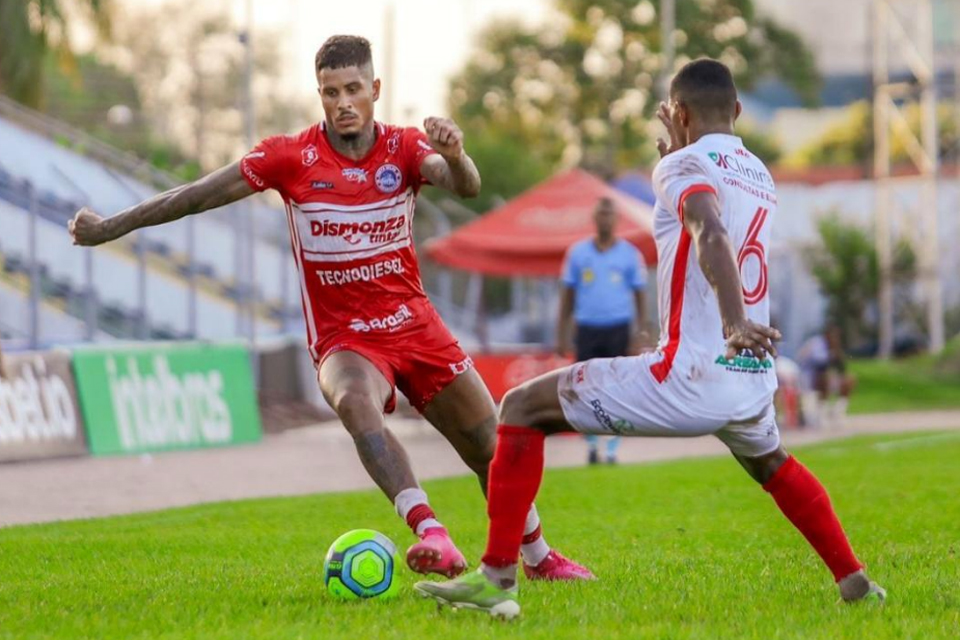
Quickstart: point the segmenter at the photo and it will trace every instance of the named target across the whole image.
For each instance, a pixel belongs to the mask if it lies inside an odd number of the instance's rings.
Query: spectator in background
[[[799,348],[797,356],[803,375],[803,386],[804,390],[802,404],[805,424],[816,427],[823,426],[840,426],[845,418],[850,395],[855,385],[855,378],[846,371],[846,357],[843,349],[841,332],[838,327],[832,326],[811,337]]]
[[[576,323],[575,356],[577,361],[623,356],[640,351],[642,326],[645,322],[644,299],[646,271],[638,250],[631,244],[615,235],[616,213],[612,199],[603,198],[598,201],[594,213],[596,236],[572,245],[566,255],[561,277],[562,286],[557,335],[557,351],[561,356],[571,353],[571,317]],[[597,436],[586,436],[588,443],[588,462],[593,465],[600,461]],[[606,461],[612,464],[616,462],[619,437],[613,437],[607,442]]]

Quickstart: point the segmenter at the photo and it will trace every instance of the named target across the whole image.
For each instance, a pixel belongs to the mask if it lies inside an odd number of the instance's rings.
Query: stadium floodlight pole
[[[383,122],[394,123],[394,108],[396,88],[394,69],[394,61],[396,56],[395,29],[395,8],[393,0],[388,0],[385,10],[384,21],[384,55],[383,60],[384,64],[383,81],[383,103],[384,107]]]
[[[85,327],[85,340],[92,343],[95,339],[98,328],[97,311],[98,298],[95,285],[93,251],[92,248],[84,253],[84,272],[85,276],[84,295]]]
[[[927,306],[927,317],[930,351],[937,354],[944,349],[945,338],[938,215],[939,152],[938,143],[936,101],[936,82],[933,25],[934,16],[931,0],[925,0],[918,5],[918,46],[926,64],[922,65],[917,73],[922,88],[920,100],[921,114],[921,142],[923,150],[921,208],[923,231],[926,240],[922,253],[922,276]]]
[[[669,84],[673,71],[675,56],[675,40],[674,36],[676,21],[676,7],[675,0],[661,0],[661,34],[663,65],[661,70],[660,83],[660,98],[665,101],[669,98]]]
[[[883,358],[891,357],[893,350],[893,301],[891,275],[890,183],[889,128],[889,110],[887,51],[887,26],[889,9],[886,0],[875,0],[873,26],[873,66],[874,152],[874,178],[876,182],[875,213],[875,238],[879,272],[878,314],[879,318],[879,344],[878,355]]]
[[[194,216],[188,216],[186,222],[186,240],[188,291],[187,330],[190,339],[196,339],[198,328],[198,314],[196,264],[195,260],[196,253],[195,242],[196,228]]]
[[[98,294],[95,283],[94,249],[90,249],[84,252],[84,281],[83,300],[85,328],[84,333],[84,339],[89,342],[94,342],[98,328]],[[59,179],[69,186],[82,198],[82,202],[87,203],[92,201],[87,191],[80,186],[55,163],[49,165],[57,175]],[[81,206],[75,205],[72,209],[77,210]]]
[[[259,359],[257,352],[256,327],[256,317],[257,309],[255,220],[252,199],[247,199],[244,203],[243,219],[245,223],[247,258],[244,262],[246,276],[242,286],[245,305],[248,316],[247,333],[252,362],[252,367],[255,385],[259,385],[260,374]],[[243,41],[245,46],[244,111],[246,140],[248,149],[252,149],[256,143],[255,120],[255,108],[253,96],[254,55],[253,46],[253,9],[252,0],[246,0],[245,5],[246,15],[245,36]]]
[[[38,239],[37,220],[39,212],[36,190],[32,182],[28,181],[26,187],[28,197],[29,217],[28,238],[30,291],[29,302],[29,336],[31,349],[37,349],[39,345],[39,335],[40,325],[39,321],[40,275],[38,256]]]
[[[147,307],[147,266],[146,262],[147,246],[147,236],[145,229],[141,228],[136,232],[135,249],[137,257],[138,273],[138,302],[139,316],[136,331],[136,337],[141,340],[145,340],[149,337]]]
[[[899,0],[875,0],[874,43],[874,95],[875,167],[877,181],[877,247],[880,270],[880,356],[887,357],[892,353],[894,332],[891,212],[893,184],[890,179],[891,162],[889,137],[893,127],[904,142],[907,153],[920,175],[920,199],[916,219],[922,241],[918,251],[920,267],[919,277],[926,305],[929,348],[934,354],[944,347],[944,330],[938,218],[938,162],[932,0],[919,0],[910,3],[898,2],[911,14],[913,29],[909,31],[893,6]],[[912,82],[891,83],[889,77],[891,43],[897,43],[896,51],[912,76]],[[919,139],[913,132],[903,112],[904,103],[915,101],[918,90],[921,122]]]

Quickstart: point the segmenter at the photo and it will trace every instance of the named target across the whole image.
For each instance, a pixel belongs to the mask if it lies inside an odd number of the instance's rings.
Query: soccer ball
[[[373,598],[390,598],[396,596],[399,590],[395,574],[395,570],[400,561],[395,544],[386,536],[376,531],[367,529],[359,529],[345,533],[332,543],[324,563],[324,580],[329,592],[337,597],[349,600]]]

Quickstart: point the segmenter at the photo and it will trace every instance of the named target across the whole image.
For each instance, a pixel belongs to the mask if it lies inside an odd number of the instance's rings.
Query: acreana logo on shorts
[[[355,332],[388,331],[395,331],[413,319],[413,314],[406,305],[401,305],[394,314],[378,319],[367,321],[360,319],[353,319],[348,327]]]
[[[20,368],[20,375],[9,379],[0,378],[0,446],[21,443],[38,443],[57,440],[71,440],[77,437],[79,424],[77,412],[68,386],[60,375],[48,371],[43,357],[38,355]]]
[[[121,446],[124,450],[133,451],[149,447],[163,447],[194,444],[203,442],[214,444],[231,442],[233,425],[229,408],[224,396],[224,379],[219,370],[183,374],[179,377],[172,373],[166,354],[156,354],[152,360],[153,373],[141,373],[135,357],[126,358],[125,373],[121,373],[116,357],[108,356],[106,360],[107,379]]]
[[[348,182],[355,183],[366,183],[367,181],[368,175],[366,170],[361,168],[346,168],[341,171],[343,176]]]
[[[773,368],[773,363],[771,359],[760,360],[756,356],[740,354],[731,359],[727,359],[725,354],[720,354],[713,363],[723,366],[728,372],[745,373],[763,373]]]
[[[393,164],[385,164],[378,168],[375,175],[375,183],[378,189],[384,193],[391,193],[395,191],[399,188],[402,181],[402,174],[399,168]]]
[[[366,238],[372,244],[382,244],[392,242],[401,236],[405,229],[406,215],[403,214],[374,222],[370,221],[358,222],[334,222],[328,219],[310,221],[311,236],[341,237],[348,243],[352,245],[358,244]]]
[[[632,424],[625,420],[621,419],[614,420],[603,406],[600,400],[596,399],[589,402],[589,403],[597,420],[603,427],[616,434],[622,434],[633,428]]]
[[[319,158],[318,150],[315,145],[311,144],[301,150],[303,165],[309,167],[316,163]]]

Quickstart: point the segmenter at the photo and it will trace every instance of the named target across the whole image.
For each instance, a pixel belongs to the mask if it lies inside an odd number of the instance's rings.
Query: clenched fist
[[[94,246],[100,244],[105,241],[102,232],[102,228],[103,218],[87,207],[82,207],[75,215],[73,219],[68,222],[68,230],[72,238],[75,245],[86,246]]]
[[[463,134],[459,127],[452,120],[445,118],[429,117],[424,120],[424,128],[431,146],[442,156],[448,160],[459,160],[463,153]]]

